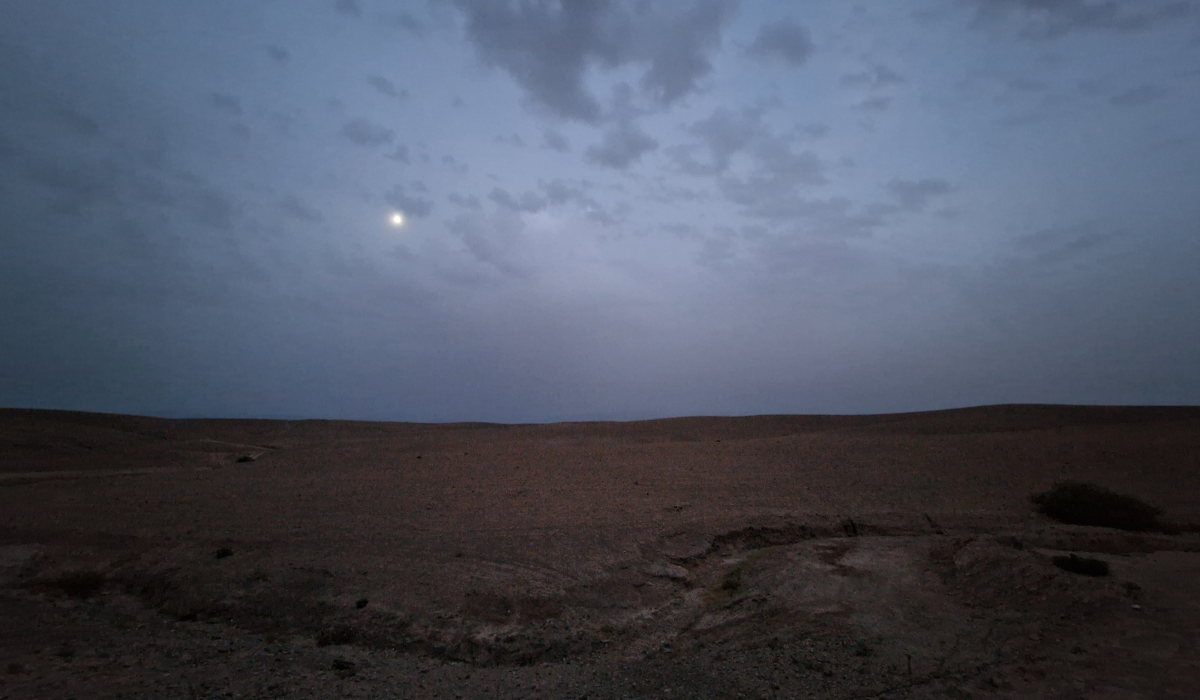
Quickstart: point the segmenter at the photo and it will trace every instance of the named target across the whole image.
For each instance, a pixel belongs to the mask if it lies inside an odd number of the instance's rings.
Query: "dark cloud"
[[[334,7],[340,13],[347,16],[362,17],[362,10],[358,0],[335,0]]]
[[[427,31],[425,24],[419,20],[413,15],[407,12],[402,12],[388,18],[388,22],[393,25],[399,28],[409,32],[418,37],[424,37]]]
[[[1013,243],[1014,260],[1010,264],[1019,265],[1025,263],[1040,265],[1054,265],[1075,260],[1114,241],[1119,232],[1091,223],[1081,223],[1074,225],[1043,229],[1016,238]]]
[[[811,151],[796,152],[785,138],[764,139],[749,152],[752,158],[752,167],[746,176],[725,175],[718,182],[723,194],[733,202],[746,208],[749,215],[773,218],[787,218],[794,202],[800,202],[799,193],[802,188],[825,184],[825,164]]]
[[[504,69],[528,94],[533,101],[560,118],[594,122],[602,118],[602,107],[586,86],[586,74],[593,65],[613,69],[632,64],[646,67],[640,83],[646,96],[667,107],[695,89],[697,81],[712,71],[708,55],[720,45],[720,32],[731,16],[731,5],[723,0],[701,0],[684,7],[675,4],[656,6],[607,0],[579,0],[569,3],[534,2],[500,3],[489,0],[455,0],[458,7],[466,14],[468,35],[483,62]]]
[[[4,160],[16,155],[17,152],[10,139],[0,132],[0,160]]]
[[[745,52],[750,56],[761,59],[777,59],[798,67],[806,62],[814,50],[812,42],[806,29],[789,17],[762,26],[755,39]]]
[[[445,166],[453,170],[460,175],[465,175],[469,172],[469,168],[468,164],[461,162],[451,155],[443,155],[440,162]]]
[[[483,208],[479,198],[474,195],[468,195],[464,196],[457,193],[450,193],[447,197],[449,202],[465,209],[477,210]]]
[[[384,199],[387,203],[411,216],[422,218],[428,217],[433,211],[433,202],[426,198],[408,195],[402,185],[397,185],[384,195]]]
[[[1045,91],[1047,87],[1045,83],[1041,81],[1024,77],[1017,77],[1007,80],[1005,85],[1010,91],[1028,93]]]
[[[231,95],[219,93],[210,93],[210,104],[219,111],[236,116],[241,116],[243,112],[240,102],[237,98]]]
[[[324,217],[319,211],[302,201],[297,197],[293,195],[288,195],[280,201],[280,208],[286,214],[296,219],[310,223],[319,223],[324,221]]]
[[[477,213],[462,213],[449,222],[448,229],[452,235],[457,236],[474,259],[509,277],[522,278],[528,277],[529,271],[517,261],[525,242],[524,224],[519,213],[502,207],[494,215],[486,217]]]
[[[186,197],[181,202],[182,207],[190,213],[195,222],[208,227],[223,230],[230,230],[238,213],[240,208],[231,197],[217,190],[201,186],[188,192]]]
[[[494,188],[488,198],[500,206],[514,211],[530,213],[535,213],[544,210],[548,203],[545,198],[533,192],[526,192],[519,199],[500,188]]]
[[[867,71],[843,75],[839,82],[842,86],[851,87],[863,87],[873,90],[877,90],[903,83],[904,78],[888,67],[880,65]]]
[[[275,60],[282,63],[287,62],[290,58],[290,52],[286,49],[277,45],[268,45],[266,48],[268,55]]]
[[[560,133],[552,129],[546,129],[543,133],[543,142],[546,147],[559,152],[566,152],[570,150],[570,145],[568,140]]]
[[[365,119],[359,118],[346,123],[341,130],[342,135],[355,144],[361,146],[377,146],[392,142],[394,138],[394,130],[375,124]]]
[[[1154,0],[966,0],[969,4],[976,7],[976,22],[1000,26],[1015,25],[1019,36],[1027,40],[1045,40],[1057,38],[1074,31],[1104,31],[1126,33],[1142,31],[1190,15],[1194,9],[1190,2]]]
[[[826,124],[818,123],[807,125],[800,129],[801,133],[809,137],[816,139],[822,138],[830,132],[830,127]]]
[[[371,75],[366,78],[368,84],[384,95],[397,99],[403,99],[408,97],[408,91],[403,89],[398,89],[391,80],[379,75]]]
[[[39,160],[28,164],[25,170],[26,177],[31,181],[51,190],[55,197],[52,210],[58,213],[74,216],[82,215],[85,209],[104,201],[115,201],[118,191],[119,173],[114,166],[75,161],[68,164],[60,162]]]
[[[80,112],[70,105],[63,105],[54,110],[54,115],[57,121],[71,131],[81,136],[91,137],[99,136],[100,130],[99,125],[95,120]]]
[[[719,47],[721,30],[732,15],[732,6],[719,0],[702,0],[690,11],[666,18],[655,30],[655,35],[648,35],[644,39],[649,46],[649,67],[643,78],[643,86],[661,105],[670,105],[695,89],[697,81],[707,75],[712,68],[707,55]],[[638,10],[644,10],[649,4],[643,4]],[[643,21],[639,17],[635,22]]]
[[[949,183],[941,179],[923,179],[915,181],[910,180],[895,179],[887,183],[886,190],[898,200],[902,208],[912,211],[922,211],[928,204],[931,198],[949,193],[953,189]]]
[[[548,182],[539,182],[540,187],[551,204],[559,205],[571,202],[576,202],[586,207],[597,208],[600,206],[585,193],[591,183],[584,181],[573,183],[563,179],[556,178]]]
[[[1143,105],[1157,100],[1166,94],[1166,91],[1154,85],[1143,85],[1119,93],[1112,96],[1108,100],[1111,105],[1123,107]]]
[[[645,190],[645,196],[654,201],[671,204],[683,202],[698,202],[712,198],[712,193],[706,190],[671,185],[665,176],[656,176],[653,180],[653,184]]]
[[[386,155],[387,158],[398,161],[406,165],[410,164],[410,155],[408,147],[402,144],[398,144],[392,153]]]
[[[585,154],[585,161],[598,165],[619,169],[624,169],[641,159],[642,155],[657,148],[658,142],[631,123],[624,122],[609,129],[605,134],[601,143],[588,148]]]
[[[670,153],[678,166],[689,174],[700,175],[725,172],[733,155],[756,141],[771,137],[762,121],[762,114],[760,110],[748,109],[737,112],[724,107],[717,107],[710,116],[689,126],[688,133],[698,138],[709,152],[712,163],[698,163],[692,156],[692,148],[674,148]]]
[[[886,111],[892,102],[892,98],[880,95],[874,95],[854,105],[855,109],[863,111],[880,112]]]
[[[859,208],[848,198],[837,196],[823,199],[796,196],[792,197],[762,197],[752,203],[745,213],[777,224],[788,225],[788,235],[817,236],[833,238],[859,238],[871,236],[876,229],[884,223],[887,215],[896,212],[897,206],[882,204],[874,204]]]

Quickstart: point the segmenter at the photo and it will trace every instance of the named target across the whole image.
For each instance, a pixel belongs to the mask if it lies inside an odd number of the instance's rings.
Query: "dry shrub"
[[[105,580],[103,575],[94,571],[75,571],[62,574],[55,578],[38,582],[37,586],[49,589],[72,598],[83,599],[89,598],[100,592],[103,587]]]
[[[1041,513],[1057,521],[1070,524],[1108,527],[1130,531],[1157,531],[1162,529],[1157,519],[1162,511],[1131,496],[1120,494],[1093,484],[1071,481],[1063,481],[1056,484],[1049,490],[1030,497]]]
[[[1055,565],[1068,572],[1095,577],[1105,576],[1109,574],[1109,564],[1103,560],[1070,554],[1054,556],[1052,560]]]

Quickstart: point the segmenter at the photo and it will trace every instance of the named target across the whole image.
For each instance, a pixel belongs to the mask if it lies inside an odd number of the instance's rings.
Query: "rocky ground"
[[[1188,527],[1141,533],[1057,523],[1035,513],[1028,496],[1065,477],[1103,484],[1163,507],[1165,521],[1184,526],[1200,521],[1200,412],[1193,409],[1089,409],[1062,407],[991,407],[902,416],[711,419],[545,426],[433,426],[328,422],[180,421],[43,412],[0,412],[0,698],[327,697],[450,698],[1137,698],[1200,697],[1200,537]],[[1110,574],[1096,578],[1062,570],[1051,557],[1072,553],[1106,561]]]

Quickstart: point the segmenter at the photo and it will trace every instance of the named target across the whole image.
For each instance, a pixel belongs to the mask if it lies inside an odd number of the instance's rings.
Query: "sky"
[[[411,0],[6,0],[0,17],[0,405],[167,416],[514,422],[796,413],[880,413],[999,403],[1200,404],[1200,0],[963,0],[766,2],[725,0]]]

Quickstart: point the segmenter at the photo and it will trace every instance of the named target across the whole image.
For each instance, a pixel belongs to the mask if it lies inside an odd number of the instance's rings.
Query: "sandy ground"
[[[1058,524],[1034,514],[1028,496],[1066,478],[1093,482],[1160,506],[1175,524],[1200,523],[1200,409],[1002,406],[927,413],[860,417],[780,416],[515,426],[158,419],[43,411],[0,410],[0,698],[643,698],[1200,698],[1200,535],[1140,533]],[[1093,578],[1059,570],[1049,557],[1071,551],[1110,562],[1110,576]]]

